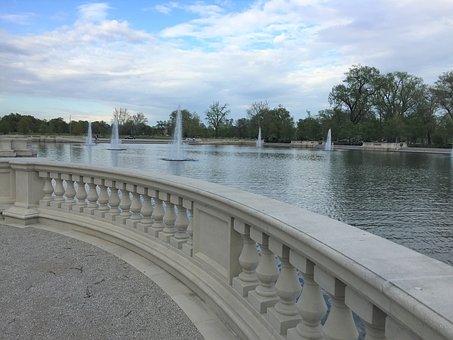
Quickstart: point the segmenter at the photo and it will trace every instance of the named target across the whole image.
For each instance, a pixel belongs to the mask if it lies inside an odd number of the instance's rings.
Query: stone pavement
[[[235,339],[234,335],[219,321],[201,300],[179,281],[149,261],[123,248],[84,234],[67,231],[67,236],[44,230],[52,228],[41,225],[24,228],[7,226],[0,223],[0,339],[204,339]]]

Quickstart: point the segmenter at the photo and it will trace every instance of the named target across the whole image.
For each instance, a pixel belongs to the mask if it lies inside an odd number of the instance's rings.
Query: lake
[[[170,174],[201,179],[234,187],[280,200],[336,219],[383,237],[449,264],[453,266],[453,197],[452,193],[453,175],[453,161],[449,156],[441,154],[409,153],[350,150],[336,150],[332,152],[317,150],[266,147],[261,149],[246,146],[210,145],[185,145],[186,157],[196,160],[188,162],[168,162],[161,159],[168,157],[169,144],[126,144],[127,150],[110,151],[107,144],[100,144],[90,148],[83,145],[46,143],[34,145],[39,156],[58,161],[138,169],[149,174]]]

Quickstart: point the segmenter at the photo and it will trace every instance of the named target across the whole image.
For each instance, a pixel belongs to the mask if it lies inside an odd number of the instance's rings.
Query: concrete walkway
[[[138,255],[118,246],[96,238],[73,231],[55,232],[52,228],[44,225],[34,225],[25,229],[0,224],[0,339],[204,339],[236,339],[235,335],[227,329],[198,297],[179,281],[156,265]]]

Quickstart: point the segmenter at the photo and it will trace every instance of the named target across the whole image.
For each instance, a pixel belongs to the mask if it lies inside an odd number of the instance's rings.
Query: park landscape
[[[440,9],[451,10],[447,3],[428,9],[415,2],[410,11],[406,3],[392,10],[411,12],[388,32],[369,19],[391,12],[378,6],[361,30],[359,16],[347,22],[344,10],[330,4],[268,1],[245,5],[192,3],[189,7],[173,1],[136,10],[129,20],[144,15],[169,19],[181,11],[194,18],[161,29],[138,30],[131,21],[109,18],[110,13],[127,16],[129,12],[120,2],[79,4],[75,19],[53,29],[35,27],[35,13],[0,15],[0,24],[15,22],[4,28],[4,46],[0,48],[1,61],[11,80],[0,87],[0,230],[2,268],[1,301],[0,333],[7,338],[94,338],[317,339],[449,339],[453,337],[452,281],[453,235],[453,72],[440,56],[444,49],[425,49],[433,58],[423,69],[423,57],[400,48],[401,63],[389,52],[399,38],[437,40],[409,35],[416,13],[430,14]],[[336,29],[356,45],[319,50],[319,46],[328,46]],[[376,40],[374,49],[358,33],[373,33],[372,28],[388,38]],[[435,36],[450,23],[439,19],[428,34]],[[255,25],[258,16],[266,23],[251,34],[244,22]],[[211,36],[220,32],[236,27],[226,37]],[[365,14],[360,5],[348,14]],[[302,55],[307,66],[294,60],[294,55]],[[3,3],[6,12],[20,9]],[[333,65],[329,58],[341,56]]]

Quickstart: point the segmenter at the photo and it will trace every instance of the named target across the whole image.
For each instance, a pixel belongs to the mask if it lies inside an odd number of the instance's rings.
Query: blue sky
[[[230,118],[245,117],[247,108],[255,101],[267,101],[271,107],[283,104],[296,119],[305,117],[308,110],[314,114],[328,107],[327,97],[332,87],[341,82],[346,71],[354,64],[376,66],[381,72],[404,71],[423,78],[427,84],[432,84],[440,74],[453,69],[453,0],[381,0],[377,1],[345,0],[172,1],[105,1],[1,0],[0,8],[0,115],[16,112],[44,118],[62,117],[66,119],[110,120],[114,107],[125,107],[131,112],[143,112],[151,124],[168,119],[170,112],[180,106],[203,116],[213,101],[230,104]]]

